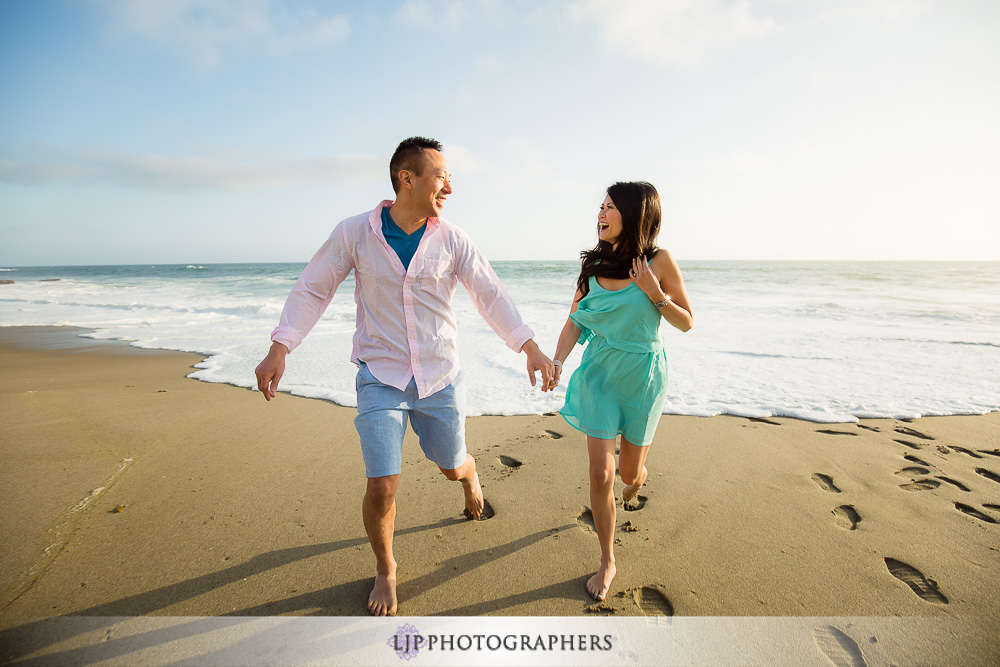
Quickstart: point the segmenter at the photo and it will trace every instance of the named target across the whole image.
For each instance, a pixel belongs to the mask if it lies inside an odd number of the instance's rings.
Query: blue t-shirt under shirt
[[[426,223],[413,233],[408,235],[392,220],[388,208],[383,208],[381,213],[382,227],[384,238],[400,259],[405,269],[407,269],[418,246],[426,227]]]

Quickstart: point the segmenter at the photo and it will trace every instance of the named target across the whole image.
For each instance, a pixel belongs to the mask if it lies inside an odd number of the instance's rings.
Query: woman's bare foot
[[[613,562],[606,565],[602,565],[599,569],[588,581],[586,585],[589,594],[595,599],[602,602],[605,598],[616,573],[616,567]]]
[[[623,505],[632,505],[636,498],[640,489],[645,482],[648,476],[648,471],[644,465],[643,467],[634,483],[625,486],[622,492]]]
[[[397,609],[396,586],[396,580],[395,575],[391,576],[387,575],[377,575],[373,589],[370,595],[367,608],[370,614],[374,616],[392,616],[396,614]]]
[[[474,473],[472,481],[467,484],[463,479],[463,488],[465,495],[465,508],[467,513],[474,519],[479,519],[484,509],[484,500],[482,490],[479,479],[478,473]]]

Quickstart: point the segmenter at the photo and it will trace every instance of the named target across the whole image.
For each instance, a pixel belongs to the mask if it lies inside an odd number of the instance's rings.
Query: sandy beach
[[[462,490],[423,458],[411,431],[406,438],[394,545],[399,565],[400,616],[907,616],[966,620],[941,654],[984,665],[1000,657],[1000,412],[984,415],[826,425],[787,419],[663,417],[647,463],[650,474],[636,511],[618,510],[618,575],[606,603],[594,605],[583,585],[598,563],[599,550],[588,512],[586,439],[556,415],[470,418],[466,429],[493,517],[476,523],[462,519]],[[0,327],[0,358],[7,373],[0,401],[0,472],[6,505],[0,517],[0,627],[8,660],[39,649],[39,639],[22,630],[36,619],[63,616],[182,616],[363,615],[374,567],[359,514],[365,475],[350,408],[282,394],[270,404],[254,391],[185,378],[201,357],[78,338],[78,329]]]

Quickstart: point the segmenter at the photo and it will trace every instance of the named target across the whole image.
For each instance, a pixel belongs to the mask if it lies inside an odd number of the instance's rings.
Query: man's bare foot
[[[605,598],[616,573],[616,567],[613,562],[606,565],[602,565],[599,569],[588,581],[586,585],[589,594],[596,600],[603,601]]]
[[[478,473],[474,473],[472,481],[467,484],[463,479],[463,488],[465,496],[465,507],[466,513],[474,519],[479,519],[484,509],[484,502],[482,490],[479,479]]]
[[[645,482],[648,476],[648,472],[645,466],[643,467],[634,483],[625,486],[622,492],[622,496],[623,504],[627,506],[633,504],[637,496],[640,489]]]
[[[370,595],[367,607],[370,614],[374,616],[392,616],[396,614],[397,609],[396,586],[396,580],[395,576],[383,575],[377,575],[373,589]]]

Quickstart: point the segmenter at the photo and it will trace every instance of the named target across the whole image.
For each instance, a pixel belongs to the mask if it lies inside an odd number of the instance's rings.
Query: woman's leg
[[[604,600],[616,572],[613,545],[616,512],[613,488],[615,477],[615,439],[600,439],[588,436],[588,446],[590,477],[590,495],[592,512],[601,549],[601,564],[596,574],[589,579],[586,585],[588,591],[595,599]]]
[[[648,472],[644,464],[650,446],[637,446],[622,436],[620,448],[619,469],[622,480],[626,485],[622,493],[623,503],[629,503],[635,499],[639,490],[648,477]]]

